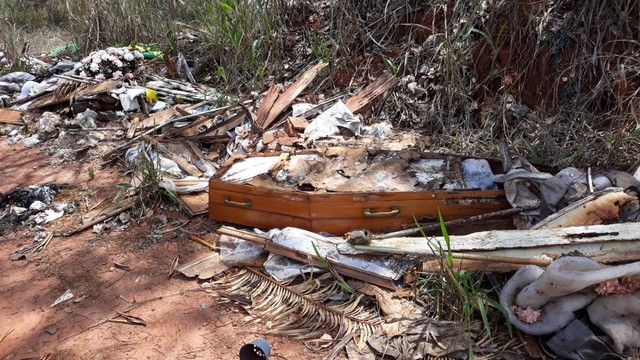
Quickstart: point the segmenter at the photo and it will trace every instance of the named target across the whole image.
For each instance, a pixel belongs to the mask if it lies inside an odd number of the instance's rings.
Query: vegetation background
[[[316,89],[318,93],[351,92],[388,70],[402,80],[380,109],[365,120],[390,119],[395,126],[415,129],[431,136],[434,149],[497,157],[497,140],[505,141],[513,153],[547,165],[610,168],[632,171],[639,165],[640,107],[640,2],[632,0],[611,1],[498,1],[432,1],[242,0],[0,0],[0,44],[9,56],[18,57],[26,41],[33,46],[31,50],[50,51],[55,44],[74,41],[81,47],[80,53],[130,42],[154,44],[171,55],[181,52],[194,63],[195,78],[235,94],[262,90],[272,81],[291,80],[305,68],[321,59],[330,64]]]

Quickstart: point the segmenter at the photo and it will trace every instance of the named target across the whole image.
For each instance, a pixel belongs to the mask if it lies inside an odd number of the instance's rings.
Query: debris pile
[[[201,279],[221,278],[227,297],[244,300],[269,322],[269,331],[305,339],[316,349],[346,350],[349,356],[388,356],[399,359],[433,356],[465,357],[470,351],[496,354],[501,350],[482,341],[490,326],[474,320],[468,324],[432,318],[425,309],[405,299],[394,299],[389,292],[415,286],[414,271],[430,273],[483,270],[493,273],[517,271],[501,288],[500,303],[476,293],[474,300],[504,310],[510,324],[526,334],[555,336],[546,343],[560,354],[564,349],[558,337],[570,327],[598,328],[610,337],[597,343],[620,354],[638,344],[638,292],[640,180],[619,170],[582,171],[574,168],[540,170],[522,158],[513,163],[507,150],[504,161],[430,152],[428,135],[394,129],[388,121],[370,121],[370,111],[385,104],[380,100],[400,81],[387,71],[352,96],[303,96],[327,64],[312,65],[290,84],[273,84],[263,93],[235,99],[194,81],[183,56],[179,64],[168,64],[133,48],[109,48],[91,53],[77,63],[50,64],[51,76],[40,80],[28,73],[11,73],[0,78],[0,93],[7,107],[0,109],[3,139],[13,146],[44,147],[58,165],[98,157],[104,167],[123,162],[130,176],[110,205],[89,210],[75,228],[53,234],[40,227],[76,210],[77,204],[55,204],[56,184],[14,190],[0,198],[0,236],[25,223],[36,229],[34,244],[15,251],[14,261],[45,247],[53,236],[67,236],[91,228],[96,235],[131,226],[131,210],[143,204],[140,196],[161,193],[180,203],[191,216],[208,214],[210,218],[228,224],[243,225],[256,231],[221,226],[215,245],[194,236],[190,239],[218,252],[181,264],[175,259],[170,272]],[[184,79],[164,77],[149,71],[171,65],[182,70]],[[591,324],[577,318],[578,311],[586,311]],[[221,284],[205,283],[219,292]],[[379,314],[371,302],[379,304]]]

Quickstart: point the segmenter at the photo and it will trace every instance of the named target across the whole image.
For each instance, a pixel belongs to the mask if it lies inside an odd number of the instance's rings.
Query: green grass
[[[327,259],[321,255],[315,243],[312,242],[312,245],[317,258],[320,263],[325,270],[333,275],[337,284],[343,292],[344,296],[352,299],[355,295],[354,291],[337,271],[335,271]]]
[[[471,323],[479,318],[483,325],[484,330],[491,338],[492,334],[492,324],[489,319],[492,309],[501,313],[505,320],[506,330],[511,338],[513,336],[512,327],[506,311],[502,305],[490,296],[493,290],[485,286],[485,272],[470,272],[465,269],[455,269],[454,258],[451,248],[451,241],[441,213],[437,211],[444,242],[444,246],[425,234],[417,221],[416,223],[422,235],[428,242],[434,253],[440,261],[441,273],[430,274],[417,280],[416,285],[419,289],[419,293],[424,297],[432,299],[434,307],[432,313],[438,318],[457,321],[463,321],[471,330]],[[473,344],[469,343],[469,358],[474,359]]]
[[[126,173],[132,175],[132,181],[129,183],[119,183],[115,185],[119,189],[112,202],[115,203],[129,196],[135,196],[139,199],[142,206],[151,208],[155,207],[165,200],[178,208],[181,208],[181,204],[175,194],[161,186],[162,176],[158,169],[159,165],[154,163],[143,155],[140,155],[138,164],[128,169]]]

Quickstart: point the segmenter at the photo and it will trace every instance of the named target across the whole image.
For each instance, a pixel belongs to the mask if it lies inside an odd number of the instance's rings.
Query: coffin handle
[[[371,208],[369,208],[365,209],[363,213],[365,217],[370,218],[372,218],[394,216],[400,213],[400,208],[396,207],[397,206],[392,206],[390,211],[382,212],[371,212]]]
[[[245,208],[249,208],[253,205],[250,199],[246,198],[244,202],[240,202],[232,201],[229,195],[228,195],[224,197],[224,203],[227,205],[237,207]]]

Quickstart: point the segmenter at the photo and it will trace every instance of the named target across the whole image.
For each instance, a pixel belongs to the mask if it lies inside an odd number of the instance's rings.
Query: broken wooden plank
[[[15,110],[9,109],[0,109],[0,123],[16,125],[24,125],[24,123],[21,119],[22,113],[22,111]]]
[[[151,127],[160,126],[166,124],[172,117],[180,114],[179,110],[177,105],[172,107],[159,111],[153,114],[147,118],[141,121],[137,125],[137,129],[143,129]]]
[[[231,139],[226,135],[196,135],[185,138],[185,140],[191,140],[196,141],[202,144],[227,144]],[[209,157],[213,155],[211,152],[207,158],[210,160],[213,160]]]
[[[322,62],[308,69],[305,73],[304,72],[296,82],[289,86],[273,105],[265,121],[259,124],[265,131],[276,119],[295,99],[315,78],[319,72],[321,70],[328,64],[323,62]]]
[[[74,229],[60,234],[58,233],[54,236],[64,236],[66,237],[82,231],[92,226],[108,219],[130,209],[134,206],[134,200],[127,198],[99,209],[92,211],[84,216],[83,217],[86,222]]]
[[[285,124],[285,130],[287,134],[291,137],[297,137],[299,133],[303,133],[305,129],[309,124],[309,123],[305,118],[301,117],[289,117]]]
[[[130,146],[144,136],[150,134],[171,123],[177,122],[183,120],[194,118],[206,114],[213,114],[210,116],[214,116],[223,113],[231,107],[224,107],[210,110],[204,112],[173,118],[162,124],[160,124],[150,129],[135,137],[115,148],[103,155],[104,158],[108,157],[113,154],[121,150]]]
[[[38,109],[63,103],[70,103],[80,96],[90,96],[110,91],[119,87],[122,85],[122,81],[118,80],[108,80],[98,83],[89,85],[82,83],[65,83],[52,92],[46,94],[28,106],[29,109]]]
[[[226,271],[229,268],[220,262],[220,253],[211,253],[182,265],[177,267],[175,271],[179,272],[188,277],[196,277],[199,279],[204,280],[209,279]]]
[[[139,117],[136,117],[132,120],[126,135],[126,138],[129,139],[133,138],[137,129],[138,125],[140,122],[140,121]]]
[[[309,253],[296,249],[291,248],[275,243],[268,238],[252,233],[240,230],[228,226],[224,226],[216,231],[223,235],[239,238],[261,246],[267,251],[276,254],[304,263],[310,264],[319,267],[323,267],[322,263],[315,253]],[[346,276],[380,286],[389,289],[396,290],[397,288],[392,279],[362,268],[357,268],[343,264],[329,258],[323,259],[330,264],[331,268],[340,274]]]
[[[205,105],[207,102],[199,102],[199,103],[188,106],[175,105],[172,107],[156,112],[147,118],[139,122],[136,129],[141,130],[147,128],[165,124],[170,121],[172,117],[180,115],[184,119],[188,119],[193,117],[191,112],[201,106]],[[204,112],[199,114],[205,114]]]
[[[241,107],[243,103],[249,100],[243,99],[224,108],[213,109],[216,110],[224,109],[221,111],[211,112],[214,110],[210,110],[203,112],[195,114],[193,115],[202,115],[202,117],[199,117],[191,123],[185,126],[169,131],[162,136],[168,137],[178,133],[183,133],[185,130],[194,129],[200,126],[205,123],[210,122],[212,123],[215,117],[235,108],[240,106]],[[217,128],[225,122],[212,126],[202,133],[205,133],[213,129]],[[205,118],[204,115],[208,115]],[[243,114],[242,112],[238,114]],[[244,119],[244,116],[241,118]]]
[[[299,138],[297,137],[293,137],[286,136],[278,138],[276,140],[280,145],[285,146],[291,147],[298,143],[300,143],[303,141]]]
[[[399,82],[398,78],[388,72],[386,72],[373,82],[350,98],[344,104],[355,114],[361,110],[374,99],[388,90]]]
[[[273,82],[270,87],[267,91],[260,105],[256,114],[256,120],[258,124],[263,124],[266,120],[269,113],[277,99],[279,94],[279,90]]]
[[[452,253],[473,253],[477,256],[498,256],[528,259],[535,258],[556,258],[571,252],[578,252],[586,256],[603,258],[603,254],[608,254],[609,259],[639,260],[638,247],[640,243],[640,223],[633,222],[607,225],[582,226],[562,228],[520,231],[516,230],[486,231],[460,236],[453,235],[449,236]],[[359,245],[339,244],[338,249],[345,254],[389,254],[434,257],[433,249],[437,249],[438,244],[445,244],[443,237],[435,237],[427,239],[420,237],[410,238],[394,238],[372,241],[370,246],[363,247]]]
[[[189,174],[193,176],[200,177],[204,174],[197,168],[181,156],[175,153],[165,146],[150,136],[146,135],[142,138],[151,144],[158,150],[166,155],[178,165],[182,169]]]
[[[231,130],[240,125],[241,125],[245,118],[244,112],[238,112],[238,113],[218,123],[213,125],[207,129],[201,132],[196,135],[187,137],[189,139],[198,140],[202,138],[209,138],[217,136],[223,136],[229,138],[226,132]]]
[[[287,136],[285,132],[281,130],[274,130],[267,132],[263,133],[262,140],[265,145],[273,142],[280,138]]]
[[[194,141],[185,141],[185,142],[187,145],[192,154],[200,160],[204,160],[205,158],[205,156],[202,151],[196,144]]]
[[[209,194],[206,192],[200,192],[202,193],[190,194],[178,194],[177,197],[187,212],[191,216],[195,216],[205,214],[208,212],[209,204]]]

